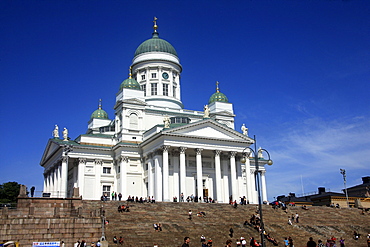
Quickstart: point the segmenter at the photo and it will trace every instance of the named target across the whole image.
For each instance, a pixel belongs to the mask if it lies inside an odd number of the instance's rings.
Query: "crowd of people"
[[[275,246],[279,245],[278,241],[261,227],[261,220],[258,207],[256,211],[248,220],[245,220],[244,225],[254,228],[258,233],[258,234],[263,236],[263,241],[267,241]],[[233,243],[234,231],[230,227],[229,232],[230,239],[225,242],[225,247],[233,246],[246,247],[257,247],[262,246],[260,242],[253,237],[250,237],[248,242],[244,237],[237,238]],[[310,237],[305,247],[345,247],[345,239],[341,237],[338,241],[334,236],[327,239],[325,244],[322,240],[318,239],[316,243],[312,237]],[[118,205],[118,212],[129,212],[130,208],[128,202],[139,203],[155,203],[154,197],[141,198],[130,196],[127,199],[127,205]],[[300,222],[300,217],[298,213],[293,213],[288,219],[288,224],[292,225]],[[240,197],[240,203],[235,200],[229,202],[235,208],[239,205],[244,205],[249,204],[248,200],[244,197]],[[201,245],[203,247],[208,247],[213,245],[213,241],[210,237],[207,241],[203,234],[200,239]],[[288,212],[286,203],[280,202],[274,202],[271,206],[275,209],[282,208],[286,213]],[[289,236],[284,238],[283,245],[287,247],[294,247],[293,238]],[[197,198],[192,195],[187,197],[186,202],[198,202],[203,198]],[[73,247],[86,247],[87,243],[84,241],[77,241]],[[118,238],[114,235],[113,242],[115,244],[123,244],[123,237]],[[162,231],[162,225],[159,223],[154,223],[153,227],[156,232]],[[190,237],[185,237],[182,247],[190,246]],[[353,236],[353,240],[357,240],[362,236],[358,232],[354,231]],[[206,217],[206,213],[203,211],[197,211],[196,216],[199,217]],[[121,197],[114,193],[112,193],[112,200],[117,200],[121,201]],[[92,247],[100,247],[101,245],[100,241],[90,243]],[[214,203],[213,199],[204,197],[203,200],[206,202]],[[188,219],[192,220],[192,210],[188,210]],[[370,233],[367,236],[367,241],[368,247],[370,247]],[[304,204],[301,208],[305,210],[309,210]],[[287,204],[291,207],[295,207],[295,204]],[[179,202],[184,202],[183,195]],[[177,198],[174,198],[174,202],[177,202]],[[333,206],[337,208],[337,205]]]

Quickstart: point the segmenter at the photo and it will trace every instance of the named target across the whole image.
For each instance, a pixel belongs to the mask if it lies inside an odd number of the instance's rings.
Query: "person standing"
[[[296,219],[296,223],[299,223],[299,217],[298,213],[296,213],[295,218]]]
[[[293,239],[289,236],[288,239],[289,247],[294,247]]]
[[[190,242],[190,238],[188,237],[184,237],[184,242],[182,246],[183,247],[190,247],[190,244],[189,246]]]
[[[231,241],[230,239],[226,241],[226,246],[224,247],[231,247],[232,245],[231,246],[232,242],[232,239]]]
[[[232,239],[233,238],[233,234],[234,232],[232,227],[230,227],[229,231],[229,235]]]
[[[341,237],[339,241],[340,243],[340,247],[345,247],[345,239],[344,239]]]
[[[34,197],[35,187],[36,186],[32,186],[30,190],[31,192],[31,197]]]
[[[289,244],[288,238],[286,237],[285,236],[284,242],[284,246],[288,246]]]
[[[315,240],[314,242],[312,237],[310,237],[308,242],[307,243],[307,247],[316,247],[317,246]]]
[[[192,220],[192,211],[190,209],[188,213],[189,220]]]

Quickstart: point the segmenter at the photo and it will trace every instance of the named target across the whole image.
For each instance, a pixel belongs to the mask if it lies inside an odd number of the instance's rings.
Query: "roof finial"
[[[153,27],[155,34],[157,31],[157,27],[158,29],[157,22],[156,24],[157,19],[155,16],[153,21],[154,25]]]
[[[129,70],[129,79],[132,79],[132,67],[130,65]]]
[[[99,99],[99,102],[98,109],[102,109],[102,99]]]
[[[219,83],[220,82],[216,81],[216,91],[218,94],[219,90],[219,86],[218,88]]]

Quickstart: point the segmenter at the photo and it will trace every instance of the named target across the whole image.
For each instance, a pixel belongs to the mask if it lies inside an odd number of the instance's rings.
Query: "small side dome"
[[[123,88],[128,88],[132,89],[141,90],[141,88],[138,82],[133,78],[130,78],[126,79],[122,82],[120,86],[120,91]]]
[[[121,84],[120,87],[120,91],[123,88],[135,89],[136,90],[141,90],[140,84],[133,78],[132,79],[131,66],[129,70],[130,71],[129,76],[129,78],[124,80]]]
[[[216,92],[209,98],[209,102],[208,103],[210,104],[217,101],[219,102],[223,102],[228,103],[228,99],[225,94],[224,94],[219,91],[219,87],[218,86],[219,82],[216,82],[217,87],[216,88]]]
[[[97,118],[98,119],[109,119],[108,116],[107,112],[102,109],[101,101],[100,99],[98,109],[94,111],[91,115],[91,119]]]

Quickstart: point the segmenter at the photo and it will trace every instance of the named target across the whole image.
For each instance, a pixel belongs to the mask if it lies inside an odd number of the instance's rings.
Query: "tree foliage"
[[[20,190],[20,184],[19,184],[16,182],[8,182],[0,185],[0,203],[15,203],[17,202],[17,198],[19,194]]]

